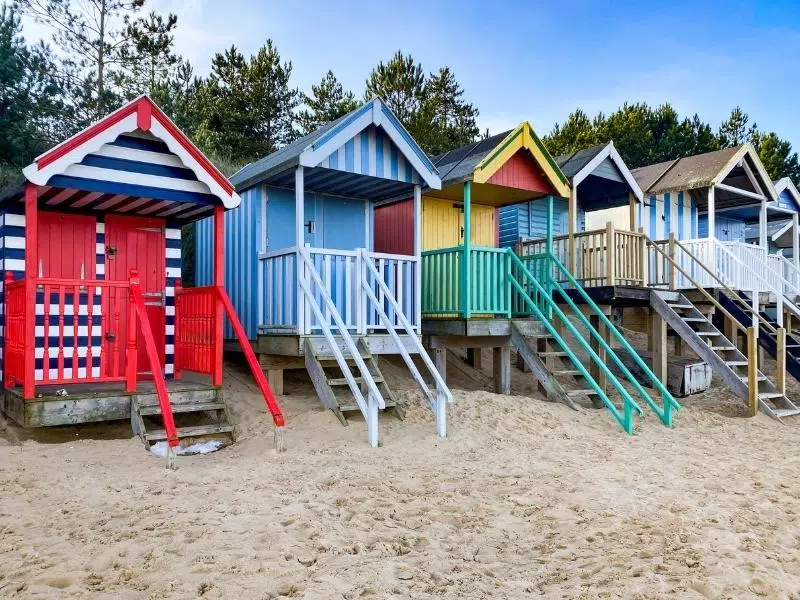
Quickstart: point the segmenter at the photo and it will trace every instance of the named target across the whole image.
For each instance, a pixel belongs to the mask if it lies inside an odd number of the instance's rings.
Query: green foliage
[[[281,57],[271,39],[248,60],[234,47],[214,56],[211,76],[199,86],[195,97],[197,121],[195,125],[195,134],[203,147],[223,155],[228,154],[235,160],[249,161],[266,155],[294,139],[294,111],[299,103],[299,92],[290,86],[292,67],[291,62],[281,62]]]
[[[406,56],[399,51],[385,64],[381,61],[370,74],[366,82],[365,100],[377,96],[381,97],[427,154],[435,155],[475,141],[480,133],[476,120],[479,113],[477,108],[463,99],[464,92],[449,67],[442,67],[437,73],[426,76],[421,64],[417,63],[410,55]]]
[[[607,116],[600,112],[591,120],[580,108],[571,113],[563,124],[556,124],[550,133],[543,138],[551,153],[558,156],[584,148],[613,141],[623,159],[629,167],[633,168],[740,145],[749,142],[753,144],[771,177],[775,179],[785,176],[800,177],[797,152],[792,152],[791,144],[774,133],[760,132],[755,124],[749,125],[749,116],[737,106],[715,133],[709,124],[703,122],[697,114],[690,118],[681,119],[669,103],[653,108],[646,104],[626,104]]]
[[[29,48],[21,34],[20,16],[12,6],[0,6],[0,164],[23,166],[60,138],[60,114],[63,108],[59,98],[62,91],[58,81],[52,77],[52,62],[49,49],[43,44]]]
[[[122,59],[121,69],[117,76],[117,86],[125,98],[129,100],[143,94],[153,94],[156,87],[168,81],[180,60],[172,51],[174,39],[172,32],[177,25],[177,16],[171,13],[165,18],[152,11],[146,18],[140,18],[126,26],[126,34],[130,40],[130,44],[125,46],[120,52]]]
[[[298,119],[302,135],[307,135],[326,123],[337,119],[357,108],[362,104],[356,99],[354,94],[350,91],[345,92],[341,84],[330,69],[318,85],[312,85],[310,96],[304,93],[301,94],[302,100],[306,108],[299,113]]]

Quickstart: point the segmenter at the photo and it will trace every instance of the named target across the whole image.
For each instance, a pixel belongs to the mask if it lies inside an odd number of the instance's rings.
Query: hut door
[[[165,363],[165,287],[166,252],[165,247],[165,225],[163,220],[157,219],[111,215],[107,215],[105,221],[106,265],[107,280],[128,280],[130,271],[135,268],[139,273],[147,314],[154,336],[162,371]],[[120,321],[118,329],[114,333],[113,343],[117,344],[123,374],[125,367],[125,352],[127,341],[127,308],[128,298],[127,293],[122,295],[124,304],[120,313]],[[140,378],[146,378],[152,374],[141,334],[141,329],[137,327],[137,344],[138,348],[137,361]]]

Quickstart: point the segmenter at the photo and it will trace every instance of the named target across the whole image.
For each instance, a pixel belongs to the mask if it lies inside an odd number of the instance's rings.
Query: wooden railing
[[[465,278],[464,268],[465,260],[465,251],[464,246],[447,248],[422,252],[422,263],[423,295],[422,312],[428,315],[499,315],[510,316],[512,312],[512,287],[507,280],[512,267],[506,249],[486,247],[472,247],[470,251],[469,268],[469,277]]]
[[[263,282],[259,325],[270,332],[295,331],[303,335],[320,333],[322,324],[309,305],[310,299],[299,293],[299,274],[306,278],[311,277],[307,270],[312,268],[321,279],[323,287],[313,290],[316,302],[322,309],[322,318],[325,326],[335,328],[331,312],[322,300],[322,289],[330,297],[345,327],[350,331],[360,334],[385,328],[374,308],[369,306],[361,283],[366,275],[361,252],[318,248],[304,248],[309,258],[301,274],[298,270],[298,248],[290,248],[261,255],[261,278]],[[409,321],[419,330],[417,283],[418,260],[412,256],[380,253],[367,253],[370,260]],[[377,285],[373,285],[373,291],[379,292]],[[393,322],[400,323],[394,315]],[[386,304],[387,310],[394,311]]]
[[[642,233],[616,229],[611,222],[605,228],[581,232],[573,235],[555,236],[552,241],[553,247],[552,253],[561,263],[569,266],[575,279],[585,287],[624,285],[645,285],[646,278],[645,251],[645,239]],[[523,240],[518,245],[518,254],[522,256],[543,254],[547,251],[545,239]],[[563,283],[565,278],[559,275],[559,280]]]
[[[174,358],[174,377],[179,378],[184,370],[209,375],[213,373],[217,354],[216,341],[216,289],[212,286],[193,288],[183,288],[179,280],[175,286],[175,310],[176,316],[174,334],[175,353]]]
[[[12,274],[7,272],[4,281],[5,307],[5,344],[3,355],[4,387],[9,388],[16,383],[23,384],[25,377],[25,356],[26,352],[25,333],[26,308],[25,295],[25,282],[23,278],[14,282]]]

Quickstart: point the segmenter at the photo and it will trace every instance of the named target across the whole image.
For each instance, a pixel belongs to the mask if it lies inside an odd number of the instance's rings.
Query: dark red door
[[[106,263],[106,279],[111,280],[128,280],[130,271],[134,269],[138,271],[150,326],[152,329],[162,371],[165,363],[165,273],[166,266],[165,249],[165,223],[159,219],[113,215],[106,215],[105,222]],[[114,337],[120,353],[121,373],[125,372],[125,350],[127,342],[127,310],[122,310],[119,326]],[[152,373],[141,333],[141,328],[137,326],[138,368],[140,378],[147,377]],[[125,293],[123,306],[128,307],[128,297]]]

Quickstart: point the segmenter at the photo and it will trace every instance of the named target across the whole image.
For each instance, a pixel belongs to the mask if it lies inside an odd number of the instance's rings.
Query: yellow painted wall
[[[463,244],[463,212],[461,206],[452,201],[423,197],[423,251],[456,246]],[[496,214],[495,207],[472,204],[472,231],[471,240],[473,245],[495,247],[495,222]]]

